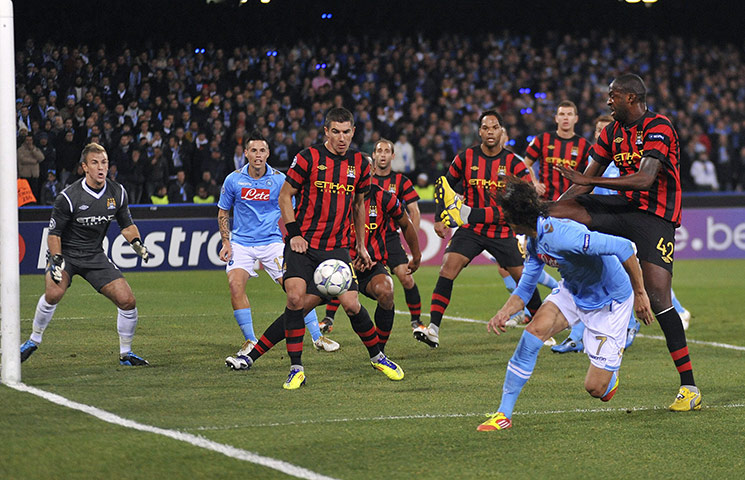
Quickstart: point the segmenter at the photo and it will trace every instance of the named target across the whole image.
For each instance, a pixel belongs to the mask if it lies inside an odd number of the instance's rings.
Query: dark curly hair
[[[535,228],[539,216],[548,216],[548,203],[541,200],[533,186],[515,177],[509,177],[505,188],[498,198],[498,201],[503,210],[506,222],[511,224]]]

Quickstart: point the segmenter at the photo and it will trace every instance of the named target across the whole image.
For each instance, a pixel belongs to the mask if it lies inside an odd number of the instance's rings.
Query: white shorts
[[[577,306],[571,293],[564,285],[563,280],[544,301],[553,302],[565,317],[571,327],[581,321],[586,327],[583,337],[584,347],[592,365],[610,371],[617,371],[621,363],[623,351],[625,346],[630,315],[632,314],[634,298],[633,294],[622,303],[614,301],[604,307],[593,310],[585,310]]]
[[[258,277],[257,269],[262,266],[273,280],[278,283],[283,274],[283,261],[284,243],[274,243],[262,246],[248,247],[231,242],[233,255],[231,260],[226,264],[226,272],[239,268],[244,270],[252,277]]]

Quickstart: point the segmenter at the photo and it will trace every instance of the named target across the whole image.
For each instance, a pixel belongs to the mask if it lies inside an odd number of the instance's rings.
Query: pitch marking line
[[[686,342],[693,344],[703,345],[739,351],[745,351],[745,346],[732,345],[724,343],[703,341],[695,340],[688,338]],[[447,315],[442,317],[444,318],[462,322],[471,323],[487,324],[487,321],[473,319],[469,318],[453,316],[447,316]],[[637,338],[647,338],[657,340],[665,340],[664,336],[641,334],[637,334]],[[408,311],[395,310],[396,314],[408,314]],[[429,313],[423,313],[420,315],[429,317]],[[516,328],[524,328],[524,326],[520,326]]]
[[[59,395],[29,386],[22,383],[6,385],[10,388],[35,395],[51,402],[71,409],[80,411],[109,423],[140,431],[164,436],[222,454],[228,457],[267,467],[297,478],[312,480],[335,480],[335,479],[283,461],[260,455],[228,445],[212,441],[203,437],[179,431],[160,428],[136,422],[86,404],[77,403]]]
[[[273,422],[261,424],[254,423],[242,425],[238,424],[229,426],[208,426],[189,428],[184,430],[208,431],[217,430],[227,430],[244,428],[280,427],[313,424],[324,424],[358,422],[390,421],[403,420],[459,418],[472,417],[482,417],[488,415],[480,411],[480,413],[423,414],[413,415],[384,416],[325,419],[317,419],[283,422]],[[630,407],[562,410],[521,412],[515,412],[514,416],[551,415],[581,414],[586,413],[639,412],[663,410],[667,411],[667,407],[652,406],[654,407]],[[701,409],[744,408],[745,404],[727,404],[725,405],[703,405]]]

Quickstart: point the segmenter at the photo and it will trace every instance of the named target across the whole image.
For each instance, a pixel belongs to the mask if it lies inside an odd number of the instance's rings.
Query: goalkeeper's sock
[[[538,282],[539,283],[553,290],[559,286],[557,281],[552,277],[544,270],[543,270]]]
[[[38,345],[42,342],[43,332],[51,321],[57,306],[56,304],[50,304],[47,302],[44,294],[42,294],[38,301],[33,321],[32,332],[30,339]]]
[[[252,323],[252,312],[250,306],[249,308],[239,309],[233,311],[234,316],[243,334],[245,340],[250,340],[253,342],[257,341],[254,331]]]
[[[543,341],[531,333],[525,330],[522,335],[513,355],[508,364],[503,387],[503,391],[500,405],[498,411],[504,413],[507,418],[511,418],[516,401],[523,387],[530,377],[533,372],[540,349],[543,345]]]
[[[310,311],[304,318],[305,325],[312,338],[313,342],[317,340],[322,336],[319,326],[315,309],[311,309]]]
[[[123,310],[118,308],[117,322],[117,326],[120,342],[120,354],[125,354],[131,352],[131,347],[138,319],[137,307],[130,310]]]

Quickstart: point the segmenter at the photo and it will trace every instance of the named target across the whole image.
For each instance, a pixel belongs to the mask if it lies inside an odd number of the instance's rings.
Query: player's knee
[[[603,385],[599,383],[591,381],[585,381],[585,387],[586,391],[593,397],[597,398],[601,398],[604,394],[607,389],[608,385],[607,384]]]
[[[291,310],[296,310],[300,309],[304,307],[303,298],[305,296],[298,292],[294,292],[288,291],[287,294],[287,307]]]
[[[116,303],[118,308],[125,310],[133,310],[136,306],[136,300],[134,295],[130,294],[119,299]]]
[[[381,288],[379,293],[376,296],[379,305],[383,308],[387,310],[391,310],[394,305],[394,294],[393,289],[389,288]]]
[[[538,319],[536,318],[527,325],[526,330],[528,332],[540,339],[545,340],[550,337],[549,332],[549,325],[542,324],[542,322],[536,321]]]
[[[409,289],[413,288],[415,286],[415,282],[412,276],[408,274],[404,274],[399,276],[398,277],[403,288],[408,290]]]

